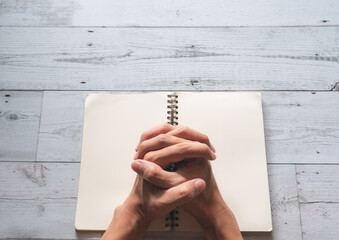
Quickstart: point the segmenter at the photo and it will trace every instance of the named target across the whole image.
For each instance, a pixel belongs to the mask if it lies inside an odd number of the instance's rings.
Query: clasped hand
[[[112,222],[102,239],[140,239],[152,221],[158,218],[163,217],[178,206],[180,206],[193,216],[201,225],[207,239],[242,239],[235,218],[220,194],[209,162],[216,159],[215,150],[207,136],[186,126],[179,126],[175,127],[169,124],[162,124],[143,133],[136,149],[134,160],[131,165],[132,169],[138,174],[131,192],[122,205],[116,208]],[[175,163],[176,171],[172,172],[163,169],[171,163]]]

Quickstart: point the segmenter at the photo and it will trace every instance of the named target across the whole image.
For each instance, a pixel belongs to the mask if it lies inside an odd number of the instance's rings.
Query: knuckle
[[[151,162],[155,162],[159,159],[157,159],[157,155],[156,154],[152,152],[149,152],[144,155],[144,160],[146,160]]]
[[[146,139],[147,137],[147,133],[145,132],[144,131],[141,135],[141,139],[140,137],[141,141],[142,141]]]
[[[210,149],[208,145],[204,143],[203,144],[202,142],[200,147],[203,152],[207,152],[210,153]]]
[[[183,133],[188,131],[189,129],[187,126],[183,125],[179,126],[178,125],[178,129],[177,127],[179,133]]]
[[[209,143],[209,137],[207,136],[208,135],[202,134],[201,139],[202,141],[207,143],[208,141]]]
[[[152,162],[154,158],[154,154],[151,152],[149,152],[144,155],[144,160],[151,161]]]
[[[159,143],[163,143],[162,144],[167,142],[168,140],[168,135],[164,134],[161,134],[157,136],[157,140]]]
[[[165,130],[169,130],[172,129],[172,125],[169,125],[171,124],[164,122],[166,123],[162,123],[161,128]]]
[[[139,151],[140,153],[144,152],[145,148],[145,145],[143,141],[139,146]]]
[[[186,142],[177,144],[177,148],[181,151],[183,152],[188,151],[192,148],[192,145],[188,143],[184,143]]]

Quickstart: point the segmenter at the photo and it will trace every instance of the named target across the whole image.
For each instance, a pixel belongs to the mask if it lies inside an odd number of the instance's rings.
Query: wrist
[[[205,234],[207,240],[243,240],[242,236],[235,218],[231,210],[227,209],[223,211],[218,213],[219,214],[215,216],[215,219],[211,222],[214,224],[209,224],[202,226],[204,234]]]
[[[143,221],[136,213],[132,212],[124,205],[120,205],[115,209],[113,218],[111,223],[103,236],[100,240],[114,240],[141,239],[144,233],[148,229],[148,224]]]
[[[195,219],[199,222],[203,229],[206,228],[206,229],[215,226],[216,223],[220,221],[219,219],[223,214],[225,212],[230,210],[229,208],[223,199],[218,190],[215,191],[211,193],[208,193],[208,198],[204,204],[204,205],[209,207],[207,207],[201,208],[200,214]]]
[[[210,197],[206,206],[211,206],[207,208],[203,208],[202,214],[200,216],[197,220],[200,224],[206,237],[206,239],[211,240],[229,240],[227,239],[236,240],[241,240],[243,239],[238,226],[236,219],[231,210],[227,205],[223,199],[219,191],[215,190],[213,194],[210,194]]]

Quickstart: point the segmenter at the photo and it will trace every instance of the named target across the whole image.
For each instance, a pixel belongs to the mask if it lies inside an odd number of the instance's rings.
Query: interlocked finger
[[[173,136],[165,134],[159,134],[159,135],[150,139],[144,141],[140,144],[137,152],[134,157],[134,159],[142,159],[147,152],[159,150],[166,147],[180,143],[187,141],[187,140]]]
[[[204,143],[210,147],[213,152],[215,152],[215,149],[210,142],[210,141],[207,135],[201,133],[193,129],[186,126],[178,126],[166,134],[174,136],[181,138],[188,139],[186,140],[198,141],[202,143]]]
[[[179,162],[185,159],[194,158],[202,158],[206,160],[215,160],[216,156],[206,144],[198,142],[192,141],[184,142],[173,145],[156,151],[152,151],[145,154],[143,159],[149,161],[156,163],[162,167],[166,167],[170,163]]]
[[[133,161],[131,166],[134,171],[140,175],[146,180],[151,183],[161,188],[167,189],[178,185],[188,180],[180,174],[176,172],[169,172],[162,169],[161,167],[154,163],[143,160],[135,160],[137,161]]]
[[[162,209],[167,208],[166,210],[170,211],[178,206],[180,206],[189,202],[199,195],[205,188],[206,184],[204,180],[197,178],[199,179],[195,179],[187,181],[174,187],[168,189],[162,192],[158,192],[156,200],[154,204],[155,209]]]
[[[148,130],[143,133],[142,134],[139,142],[135,150],[138,151],[139,145],[144,141],[152,138],[160,134],[164,134],[174,129],[175,127],[167,123],[163,123],[163,124],[156,126]]]

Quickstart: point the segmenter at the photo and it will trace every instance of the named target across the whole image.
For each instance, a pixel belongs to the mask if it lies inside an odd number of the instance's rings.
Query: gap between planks
[[[228,28],[242,28],[240,29],[247,28],[304,28],[309,28],[307,27],[316,28],[337,27],[339,27],[339,25],[335,24],[331,25],[327,25],[295,25],[291,26],[287,25],[269,25],[237,26],[236,25],[230,26],[216,26],[210,25],[212,26],[98,26],[89,26],[91,25],[85,26],[66,26],[68,25],[62,26],[51,26],[39,25],[31,26],[9,25],[0,25],[0,28],[34,28],[77,28],[82,29],[91,28],[96,29],[106,28],[108,29],[113,28],[124,29],[122,28],[133,29],[133,28],[140,29],[144,28],[146,29],[150,28],[155,29],[164,29],[164,28],[168,29],[189,28],[187,29],[204,28],[212,28],[216,29],[221,28],[223,29]]]
[[[116,93],[127,93],[131,92],[135,93],[158,92],[174,92],[172,91],[181,92],[278,92],[276,93],[283,92],[298,92],[313,93],[315,94],[319,92],[320,93],[332,93],[339,92],[339,90],[302,90],[298,89],[294,90],[284,89],[274,90],[264,89],[236,90],[221,90],[205,89],[207,90],[193,89],[182,90],[174,89],[163,89],[159,90],[149,89],[128,89],[130,90],[122,89],[104,89],[106,90],[98,89],[100,90],[93,89],[89,90],[83,89],[74,89],[76,90],[68,89],[63,90],[61,89],[25,89],[11,89],[1,88],[0,92],[10,91],[17,92],[82,92],[97,93],[95,92],[103,93],[107,92]],[[339,81],[338,83],[335,84],[339,84]]]

